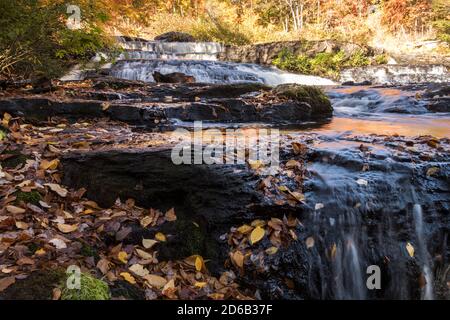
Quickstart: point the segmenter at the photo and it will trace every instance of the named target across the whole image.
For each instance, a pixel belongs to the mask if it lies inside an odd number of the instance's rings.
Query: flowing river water
[[[126,51],[112,67],[111,75],[120,78],[153,82],[152,72],[158,71],[162,73],[179,72],[194,76],[198,82],[217,83],[256,82],[272,85],[291,83],[323,86],[334,107],[334,117],[328,121],[283,128],[282,135],[289,138],[312,139],[310,146],[314,159],[308,166],[308,178],[305,185],[307,211],[303,222],[311,228],[316,244],[310,257],[309,297],[320,299],[435,299],[436,256],[444,266],[448,261],[448,242],[450,194],[448,144],[445,152],[435,155],[425,164],[416,163],[396,147],[395,138],[407,142],[421,136],[433,136],[439,138],[450,138],[450,112],[430,112],[428,106],[435,95],[433,91],[448,87],[449,76],[445,68],[433,68],[435,84],[429,82],[410,85],[406,83],[428,78],[418,73],[427,72],[427,68],[402,67],[409,72],[397,75],[399,83],[395,84],[395,72],[389,76],[390,85],[354,86],[339,86],[333,81],[319,77],[294,74],[263,66],[217,61],[217,55],[224,49],[217,43],[164,43],[140,41],[121,40]],[[369,290],[366,283],[367,268],[373,264],[382,270],[381,290]],[[437,181],[416,179],[416,172],[426,170],[432,166],[439,168],[446,179]],[[447,90],[445,94],[444,106],[449,103]],[[414,152],[420,154],[420,146],[416,144]],[[361,143],[368,150],[361,150]],[[421,283],[418,290],[415,282]]]

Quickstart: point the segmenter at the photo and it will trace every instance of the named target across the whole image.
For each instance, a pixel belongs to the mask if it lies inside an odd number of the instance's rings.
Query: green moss
[[[40,203],[38,202],[42,200],[42,197],[38,191],[34,191],[28,192],[19,191],[14,194],[16,197],[15,203],[18,204],[22,203],[20,202],[35,204],[33,205],[37,205]]]
[[[6,131],[5,131],[0,128],[0,141],[4,140],[5,138],[6,140],[7,135]]]
[[[96,249],[88,244],[84,243],[82,243],[82,247],[80,251],[80,254],[86,257],[92,257],[96,260],[100,259],[99,258],[99,255]]]
[[[381,55],[376,55],[374,58],[374,63],[377,65],[387,64],[388,63],[388,59],[387,55],[383,54],[379,54]]]
[[[109,286],[103,281],[95,278],[87,274],[81,272],[81,285],[80,289],[70,289],[66,287],[66,284],[63,284],[61,299],[64,300],[109,300],[111,296],[110,293]]]
[[[15,168],[20,165],[24,165],[25,164],[28,157],[22,154],[20,150],[7,150],[2,153],[3,154],[7,154],[12,155],[12,156],[2,161],[1,160],[1,165],[6,168]]]
[[[283,84],[285,85],[280,85],[273,89],[273,93],[280,98],[285,98],[308,103],[312,108],[312,114],[319,113],[317,114],[330,113],[333,111],[330,100],[320,88],[311,86],[304,86],[296,84]]]

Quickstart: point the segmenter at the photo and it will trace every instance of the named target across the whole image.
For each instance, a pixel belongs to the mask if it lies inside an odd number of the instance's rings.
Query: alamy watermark
[[[81,10],[79,6],[75,5],[68,5],[67,8],[67,14],[69,14],[69,16],[66,22],[66,26],[71,30],[77,30],[81,29]]]
[[[172,137],[180,140],[179,144],[172,148],[171,157],[173,163],[177,165],[224,164],[230,164],[241,165],[246,163],[253,164],[259,164],[267,168],[278,168],[280,161],[279,155],[280,145],[280,134],[278,129],[267,128],[249,129],[204,129],[201,120],[194,122],[194,131],[180,128],[172,132]]]

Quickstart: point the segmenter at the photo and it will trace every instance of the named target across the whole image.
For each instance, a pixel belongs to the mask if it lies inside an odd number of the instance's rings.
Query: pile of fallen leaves
[[[70,123],[58,121],[50,122],[44,127],[37,127],[5,114],[2,119],[2,126],[6,132],[0,144],[0,162],[6,165],[0,168],[0,293],[16,282],[27,277],[36,270],[66,268],[71,265],[77,265],[85,272],[104,280],[112,287],[119,281],[125,281],[141,290],[147,299],[244,299],[248,298],[239,291],[235,274],[231,271],[224,272],[218,279],[209,274],[206,261],[199,254],[180,261],[158,261],[158,243],[167,241],[168,234],[156,233],[152,239],[142,239],[142,243],[135,245],[120,243],[130,231],[128,224],[134,222],[144,228],[158,226],[176,221],[176,213],[173,209],[163,213],[150,208],[139,208],[131,198],[123,203],[119,200],[110,208],[101,208],[94,202],[84,197],[85,190],[72,190],[61,185],[61,156],[72,151],[102,150],[112,148],[126,148],[154,146],[160,143],[167,143],[167,138],[161,134],[134,132],[124,124],[105,121]],[[110,229],[116,230],[116,240],[119,244],[107,245],[102,237]]]
[[[269,220],[255,220],[248,224],[245,224],[237,228],[232,228],[228,235],[228,243],[231,249],[229,256],[232,264],[241,274],[245,273],[247,267],[253,270],[266,271],[269,266],[266,262],[268,257],[277,254],[281,247],[287,247],[292,241],[298,241],[298,229],[302,226],[300,221],[296,218],[292,216],[288,217],[284,216],[282,219],[276,218],[272,218]],[[307,247],[314,246],[314,241],[312,238],[307,240]]]

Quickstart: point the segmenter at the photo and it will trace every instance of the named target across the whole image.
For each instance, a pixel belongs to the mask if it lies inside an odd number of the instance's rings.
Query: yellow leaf
[[[246,224],[243,225],[236,230],[242,234],[246,234],[253,230],[253,227],[250,226]]]
[[[439,168],[437,167],[431,167],[427,170],[426,175],[428,176],[432,176],[439,172]]]
[[[127,264],[128,260],[128,254],[124,251],[120,251],[117,256],[119,261],[120,261],[125,264]]]
[[[414,257],[415,250],[413,246],[412,247],[411,243],[408,242],[406,246],[406,248],[410,256],[410,257]]]
[[[42,248],[36,251],[35,252],[36,255],[40,256],[45,254],[47,252]]]
[[[258,219],[253,221],[252,220],[251,226],[254,227],[262,227],[266,225],[266,222],[264,220]]]
[[[14,214],[21,214],[26,212],[26,210],[12,205],[8,205],[7,207],[6,205],[6,210],[11,213]]]
[[[277,253],[278,252],[278,248],[274,246],[273,246],[269,248],[264,251],[269,255],[273,255]]]
[[[59,164],[60,163],[58,159],[55,159],[51,161],[43,160],[42,161],[40,165],[40,168],[43,170],[53,170],[57,169],[57,168]]]
[[[166,237],[163,233],[159,232],[155,235],[155,239],[161,242],[165,242],[167,241]]]
[[[337,249],[337,247],[335,243],[333,243],[333,246],[332,246],[330,254],[332,259],[334,259],[336,255]]]
[[[144,248],[149,249],[153,247],[154,245],[158,243],[158,241],[151,239],[143,239],[142,242]]]
[[[204,266],[204,261],[202,257],[201,256],[197,256],[195,262],[195,266],[196,270],[200,272],[200,270],[201,272]]]
[[[252,232],[250,236],[250,242],[252,245],[258,242],[263,238],[265,234],[265,230],[262,227],[258,226]]]
[[[244,264],[244,258],[245,258],[243,254],[238,250],[234,252],[231,257],[233,261],[239,268],[243,268]]]
[[[197,282],[193,285],[198,288],[202,288],[206,286],[207,284],[207,282]]]
[[[73,225],[63,224],[62,225],[61,223],[57,225],[57,227],[61,232],[66,233],[70,233],[76,231],[78,228],[78,224]]]
[[[145,217],[141,219],[140,223],[143,228],[145,228],[152,223],[153,219],[151,216],[145,216]]]
[[[149,274],[150,275],[146,275],[144,278],[150,286],[158,289],[162,288],[167,284],[167,280],[161,276]]]
[[[120,272],[120,276],[122,276],[125,280],[131,284],[136,284],[136,280],[135,279],[130,273],[126,272],[122,272],[121,274]]]
[[[48,186],[52,191],[56,192],[59,196],[64,197],[66,197],[68,193],[68,190],[64,188],[57,184],[49,183],[45,184],[45,186]]]
[[[220,293],[211,293],[213,294],[209,294],[208,297],[214,300],[223,300],[224,298],[224,294]]]

